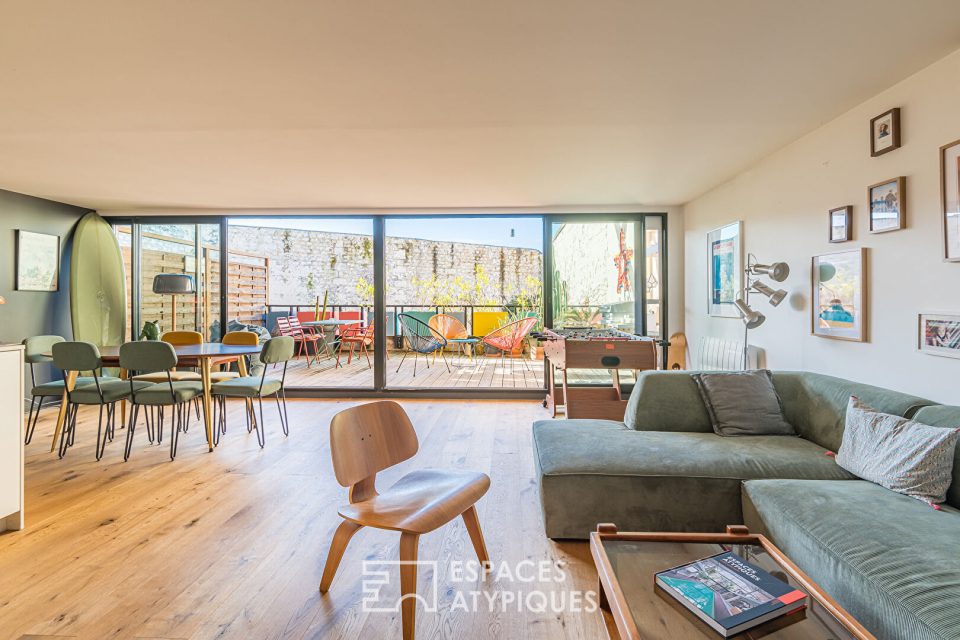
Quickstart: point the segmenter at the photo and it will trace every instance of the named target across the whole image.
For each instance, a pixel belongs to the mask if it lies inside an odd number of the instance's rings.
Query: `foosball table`
[[[657,353],[655,340],[612,329],[578,328],[551,329],[546,329],[536,336],[542,341],[547,365],[548,394],[544,404],[556,418],[558,406],[563,406],[567,418],[591,418],[623,420],[627,401],[622,397],[619,370],[638,371],[657,368]],[[612,386],[572,386],[568,384],[568,371],[572,369],[605,369],[611,372]],[[561,375],[562,383],[558,385],[555,378],[558,370]]]

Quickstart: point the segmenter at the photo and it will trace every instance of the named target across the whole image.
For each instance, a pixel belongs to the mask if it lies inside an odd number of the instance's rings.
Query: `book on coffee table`
[[[730,637],[775,618],[795,612],[806,606],[806,594],[731,552],[724,552],[657,573],[655,583],[724,637]]]

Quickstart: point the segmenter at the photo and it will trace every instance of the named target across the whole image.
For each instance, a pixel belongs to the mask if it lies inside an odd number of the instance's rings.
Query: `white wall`
[[[744,249],[764,261],[788,261],[793,273],[782,286],[790,291],[790,299],[774,310],[758,295],[756,304],[767,316],[766,324],[751,332],[750,342],[766,350],[768,368],[817,371],[908,392],[946,403],[960,404],[960,360],[929,356],[917,352],[917,312],[945,310],[960,313],[960,263],[943,262],[939,178],[939,147],[960,138],[960,54],[959,50],[786,147],[725,184],[688,203],[684,208],[686,259],[685,328],[693,350],[703,335],[742,339],[742,325],[738,319],[712,318],[707,315],[706,235],[709,230],[738,219],[744,220]],[[811,260],[813,255],[868,246],[868,343],[853,343],[815,337],[810,334]],[[906,176],[906,230],[882,234],[868,232],[867,186],[900,175]],[[869,119],[892,107],[901,107],[902,147],[877,158],[869,157]],[[829,244],[827,210],[849,204],[853,206],[853,242]]]

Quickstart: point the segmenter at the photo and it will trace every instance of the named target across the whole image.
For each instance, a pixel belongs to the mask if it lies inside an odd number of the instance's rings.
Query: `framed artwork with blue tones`
[[[815,256],[812,260],[812,333],[817,336],[835,339],[862,342],[866,342],[866,287],[866,248]]]
[[[960,139],[940,148],[941,187],[941,196],[943,220],[944,252],[945,261],[960,262]]]
[[[742,289],[742,222],[737,221],[714,230],[708,233],[708,312],[710,316],[738,318],[739,316],[734,304]]]

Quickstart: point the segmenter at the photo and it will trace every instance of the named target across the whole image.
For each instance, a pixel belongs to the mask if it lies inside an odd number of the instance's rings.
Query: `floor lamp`
[[[759,264],[754,254],[749,254],[744,272],[745,274],[744,287],[740,297],[736,300],[734,304],[744,325],[743,362],[743,370],[748,370],[748,331],[762,325],[766,318],[765,314],[750,308],[750,296],[751,292],[760,294],[768,298],[770,305],[774,307],[778,306],[787,296],[787,291],[780,289],[775,290],[759,279],[765,275],[775,282],[783,282],[789,276],[790,270],[788,265],[783,262],[777,262],[770,264]]]
[[[194,294],[196,290],[193,276],[184,274],[162,273],[154,276],[152,289],[154,293],[164,295],[170,295],[172,299],[172,306],[171,331],[176,331],[176,299],[177,295],[186,294]]]

